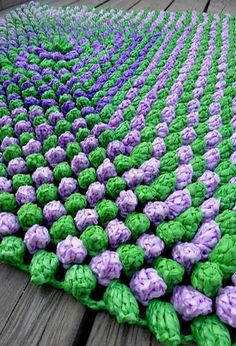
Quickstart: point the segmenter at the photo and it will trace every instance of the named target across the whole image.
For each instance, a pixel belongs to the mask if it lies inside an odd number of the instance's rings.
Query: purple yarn
[[[179,164],[187,164],[191,161],[193,157],[193,153],[191,147],[188,145],[184,145],[186,146],[181,146],[181,147],[177,149],[177,152],[179,160]]]
[[[4,236],[13,234],[17,232],[20,228],[20,226],[17,218],[14,214],[7,212],[1,212],[0,215],[0,237],[4,237]]]
[[[189,208],[191,205],[191,196],[188,190],[186,189],[182,189],[184,190],[179,190],[172,193],[166,200],[166,204],[168,209],[168,213],[167,216],[169,219],[173,219]]]
[[[209,170],[214,170],[216,166],[217,166],[220,161],[220,152],[218,148],[212,148],[205,153],[204,157],[206,164],[206,169]]]
[[[173,106],[167,106],[169,107],[165,107],[162,111],[162,121],[168,123],[166,124],[170,124],[173,120],[175,117],[175,111]]]
[[[162,138],[158,138],[158,137],[153,141],[152,145],[153,149],[153,157],[157,159],[161,158],[165,153],[166,151],[166,146],[164,140]]]
[[[164,243],[159,237],[154,235],[155,234],[143,234],[138,238],[136,243],[144,250],[145,255],[147,263],[151,263],[154,258],[159,256],[162,252],[164,249]]]
[[[79,210],[74,218],[77,229],[81,232],[86,228],[91,225],[97,225],[98,223],[98,215],[94,209],[81,209],[83,210]]]
[[[144,208],[143,211],[144,213],[155,226],[156,226],[166,218],[169,212],[167,204],[163,202],[155,201],[157,202],[148,202]]]
[[[58,188],[58,192],[62,199],[65,200],[72,194],[76,192],[77,190],[77,183],[76,179],[68,177],[63,177],[60,182]]]
[[[41,249],[45,249],[50,242],[50,236],[48,231],[46,227],[35,224],[31,227],[28,230],[25,234],[24,238],[24,242],[30,254],[34,254],[37,250]]]
[[[129,285],[136,298],[142,305],[147,306],[150,300],[154,298],[157,298],[165,294],[167,287],[165,283],[161,277],[158,274],[155,269],[151,268],[146,268],[148,269],[140,269],[142,270],[136,272],[132,277]]]
[[[208,149],[212,148],[219,144],[221,142],[222,138],[221,134],[216,130],[214,130],[212,131],[207,133],[205,137],[205,141],[207,148]]]
[[[212,197],[203,202],[200,208],[202,212],[203,220],[203,222],[208,222],[213,219],[219,214],[220,208],[220,200],[213,197]]]
[[[198,182],[203,182],[206,186],[206,198],[209,198],[213,194],[217,187],[220,182],[220,178],[216,173],[209,170],[208,170],[204,172],[202,176],[198,178]]]
[[[113,161],[115,157],[119,155],[120,154],[125,154],[125,146],[121,141],[117,140],[110,142],[107,148],[107,155],[109,159]]]
[[[214,115],[210,117],[207,121],[208,127],[210,131],[215,130],[216,130],[222,126],[222,121],[221,117],[217,114],[218,115]]]
[[[236,272],[232,275],[231,279],[234,286],[236,286]]]
[[[94,182],[89,186],[87,191],[86,193],[86,197],[91,207],[93,207],[101,200],[105,197],[105,185],[100,183],[101,182]]]
[[[196,317],[202,315],[207,315],[212,312],[212,300],[201,293],[192,287],[193,286],[187,285],[189,286],[174,286],[173,294],[171,298],[171,302],[178,313],[182,316],[183,320],[187,321],[191,320]]]
[[[45,157],[51,167],[53,167],[53,168],[57,166],[57,164],[66,160],[66,154],[65,150],[58,146],[54,148],[51,148],[45,155]]]
[[[159,162],[156,158],[152,158],[140,165],[140,170],[142,170],[143,174],[143,183],[146,184],[150,183],[151,182],[155,179],[159,172],[160,164],[160,160]]]
[[[35,190],[33,186],[20,186],[17,191],[15,195],[17,203],[20,205],[22,205],[28,203],[35,203],[36,201],[36,195]]]
[[[14,137],[8,137],[8,136],[4,138],[1,144],[1,151],[4,152],[7,147],[13,144],[18,144],[18,139]]]
[[[169,131],[168,124],[164,122],[160,123],[156,126],[156,137],[165,138],[167,135],[168,137]]]
[[[120,276],[122,268],[122,264],[121,263],[118,255],[116,252],[107,250],[100,254],[92,258],[92,259],[90,263],[90,267],[93,273],[97,276],[99,284],[103,285],[104,286],[108,286],[111,280],[114,279],[118,279]]]
[[[114,219],[108,223],[105,229],[106,234],[108,235],[110,246],[113,248],[117,248],[120,244],[125,242],[129,240],[131,237],[131,231],[127,228],[123,222],[118,220],[119,219]]]
[[[197,137],[197,135],[195,131],[192,127],[188,127],[183,130],[182,130],[181,134],[183,142],[184,145],[188,145],[192,143]]]
[[[218,294],[216,298],[216,313],[221,320],[223,322],[229,325],[234,328],[236,328],[236,287],[234,286],[227,286],[221,289],[220,289]]]
[[[53,174],[50,168],[48,167],[40,167],[36,169],[33,174],[32,177],[33,180],[36,185],[36,187],[38,187],[43,184],[48,183],[52,183],[54,179],[53,176]]]
[[[22,148],[23,153],[26,157],[27,156],[34,153],[40,153],[42,149],[42,146],[40,142],[36,140],[32,139],[30,139],[28,143],[24,146]]]
[[[203,223],[197,232],[192,240],[192,243],[196,245],[200,248],[201,252],[201,256],[202,260],[207,259],[208,255],[218,242],[219,241],[221,237],[221,233],[218,225],[213,219],[209,222]]]
[[[85,258],[87,255],[87,251],[85,247],[80,239],[74,236],[68,235],[65,239],[57,244],[56,253],[59,260],[62,264],[65,269],[69,268],[72,264],[77,264],[82,263]]]
[[[56,125],[59,120],[63,120],[64,119],[64,115],[60,112],[58,111],[57,111],[50,113],[50,114],[48,118],[48,122],[49,120],[50,125],[55,126],[56,126]]]
[[[12,181],[7,179],[8,178],[2,177],[0,177],[0,193],[3,192],[12,192]]]
[[[27,173],[27,166],[25,160],[22,158],[18,157],[13,159],[8,163],[8,168],[7,168],[9,176],[14,176],[16,174],[20,173],[22,174]]]
[[[174,246],[172,250],[172,258],[179,263],[183,265],[186,269],[189,274],[193,265],[199,261],[200,261],[201,257],[201,251],[198,246],[192,243],[186,243],[188,242],[184,243],[179,243]]]
[[[137,186],[141,184],[143,180],[143,171],[141,169],[137,169],[133,168],[124,173],[122,177],[123,177],[126,182],[128,187],[133,190]]]
[[[78,155],[74,156],[74,157],[71,163],[71,167],[73,171],[76,175],[79,175],[80,172],[85,169],[89,167],[90,166],[89,161],[87,157],[84,153],[79,153]]]
[[[175,172],[176,176],[176,189],[179,190],[183,189],[185,187],[192,182],[193,172],[192,166],[190,165],[182,165],[178,167]]]
[[[80,128],[86,128],[87,126],[85,119],[81,118],[78,118],[77,120],[76,118],[72,124],[72,131],[75,136],[77,132]]]
[[[105,159],[101,165],[100,164],[97,170],[97,177],[100,182],[103,183],[107,182],[109,178],[113,177],[117,175],[116,170],[114,165],[109,159]]]
[[[127,191],[121,191],[116,201],[116,203],[118,206],[120,211],[120,215],[123,217],[125,217],[131,212],[135,211],[136,205],[137,207],[138,201],[136,196],[131,189]]]
[[[37,139],[41,142],[43,142],[48,136],[53,135],[53,127],[51,125],[44,123],[39,125],[35,128],[35,132]]]
[[[125,147],[126,153],[129,154],[132,150],[133,148],[139,144],[141,140],[140,133],[138,130],[132,130],[124,137],[123,141],[122,141]]]
[[[66,150],[67,144],[74,141],[75,139],[74,135],[71,133],[67,131],[68,132],[65,132],[59,136],[58,141],[59,146],[65,150]]]
[[[58,220],[61,216],[66,215],[66,210],[63,204],[59,201],[50,201],[44,206],[43,211],[43,215],[48,225],[51,225],[54,221]]]
[[[99,144],[98,140],[95,136],[91,135],[89,136],[82,141],[80,143],[81,148],[84,153],[87,154],[88,154],[96,148],[97,148]]]
[[[215,103],[210,104],[209,108],[209,112],[211,115],[212,116],[216,115],[217,116],[221,119],[219,115],[221,112],[221,107],[220,103],[215,102]]]
[[[136,130],[141,131],[145,126],[145,119],[143,115],[136,115],[131,121],[131,126],[132,130]]]
[[[199,120],[198,113],[196,111],[192,111],[188,116],[187,114],[187,122],[189,127],[192,127],[199,122]]]
[[[14,129],[16,136],[19,137],[22,133],[27,132],[32,132],[33,130],[30,122],[29,121],[21,120],[15,125]]]

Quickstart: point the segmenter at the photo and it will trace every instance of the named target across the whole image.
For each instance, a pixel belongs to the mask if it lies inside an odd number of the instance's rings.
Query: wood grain
[[[236,1],[234,0],[211,0],[211,1],[208,8],[208,12],[215,13],[220,13],[222,12],[227,13],[231,15],[236,16]]]
[[[196,10],[200,12],[202,12],[204,9],[207,3],[207,0],[183,0],[185,1],[179,0],[175,0],[170,6],[168,9],[170,11],[184,11],[188,9],[191,10]]]
[[[139,1],[140,0],[129,0],[131,1],[123,0],[112,0],[114,1],[109,1],[105,3],[100,7],[105,8],[113,8],[124,9],[129,10],[129,9],[134,7]]]
[[[171,1],[172,0],[141,0],[140,2],[135,5],[132,9],[150,9],[155,10],[160,9],[164,10],[165,9],[170,5]]]

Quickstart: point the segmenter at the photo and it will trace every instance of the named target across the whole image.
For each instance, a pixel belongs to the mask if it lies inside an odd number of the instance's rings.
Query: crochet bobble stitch
[[[31,2],[11,12],[7,17],[0,20],[0,58],[1,62],[0,81],[0,261],[10,264],[30,273],[31,279],[36,285],[49,284],[63,289],[88,306],[95,309],[105,309],[115,316],[118,322],[147,326],[160,343],[174,346],[193,341],[198,345],[231,345],[231,339],[227,325],[236,329],[236,110],[235,49],[235,18],[228,15],[210,15],[191,12],[176,13],[160,11],[146,11],[96,10],[85,7],[53,9],[46,5]],[[103,300],[95,301],[90,296],[98,284],[104,286]],[[180,320],[190,321],[192,336],[181,335]],[[32,258],[29,266],[23,262],[26,252]],[[61,282],[55,279],[58,270],[65,274]]]

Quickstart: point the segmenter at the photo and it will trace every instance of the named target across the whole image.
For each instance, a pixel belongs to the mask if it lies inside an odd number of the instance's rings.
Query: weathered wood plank
[[[207,3],[207,0],[183,0],[175,0],[170,6],[168,9],[170,11],[184,11],[188,9],[189,10],[196,10],[200,12],[202,12],[204,9]]]
[[[207,12],[216,13],[220,13],[222,12],[227,13],[231,15],[236,16],[236,1],[234,0],[211,0]]]
[[[26,274],[16,269],[3,264],[0,264],[0,309],[0,332],[4,327],[11,314],[12,311],[19,300],[21,296],[29,281],[29,276]]]
[[[9,8],[13,6],[18,6],[26,2],[29,2],[25,0],[0,0],[0,8],[5,9]]]
[[[158,346],[159,344],[155,341],[153,337],[148,330],[140,327],[123,324],[119,324],[115,319],[104,312],[99,312],[96,317],[91,331],[86,345],[89,346],[108,346],[106,345],[113,346]]]
[[[57,346],[71,346],[73,343],[77,334],[80,324],[84,315],[86,308],[77,302],[70,296],[56,289],[45,287],[36,287],[30,283],[27,287],[22,296],[8,320],[8,321],[0,334],[1,346],[8,346],[29,345],[34,346],[38,345]]]
[[[163,10],[167,8],[171,2],[171,0],[141,0],[140,2],[135,5],[132,9],[150,9],[154,10],[161,9]]]
[[[112,8],[125,9],[127,10],[134,7],[139,1],[140,0],[128,0],[130,1],[124,0],[113,0],[105,3],[100,7],[105,8]]]

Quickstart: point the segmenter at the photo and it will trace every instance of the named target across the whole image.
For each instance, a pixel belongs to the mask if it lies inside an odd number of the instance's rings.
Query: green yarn
[[[63,288],[64,288],[66,292],[72,294],[75,299],[79,300],[81,296],[82,297],[85,296],[89,296],[91,292],[95,289],[96,285],[96,279],[94,275],[88,265],[78,265],[76,264],[72,266],[66,271],[65,278],[63,284]]]
[[[69,121],[65,120],[59,120],[56,125],[54,129],[56,136],[58,137],[65,132],[70,132],[71,128],[71,125]]]
[[[191,148],[194,155],[202,155],[204,154],[206,150],[206,146],[205,141],[203,138],[198,138],[194,140],[191,145]]]
[[[74,156],[78,155],[81,151],[80,145],[76,142],[71,142],[67,144],[66,151],[66,155],[67,161],[71,162],[74,157]]]
[[[132,149],[130,158],[131,157],[134,163],[135,167],[137,167],[137,168],[144,162],[150,159],[152,154],[153,149],[152,148],[152,144],[148,142],[144,142],[139,144],[135,147]]]
[[[12,184],[14,191],[17,191],[20,186],[26,186],[33,185],[33,181],[31,177],[31,175],[27,174],[17,174],[12,177]]]
[[[180,222],[176,221],[167,221],[169,222],[164,222],[159,225],[156,230],[156,235],[160,237],[163,240],[167,247],[173,246],[176,242],[181,241],[185,234],[185,228]]]
[[[53,201],[58,199],[57,187],[56,186],[52,184],[47,183],[39,186],[36,192],[36,195],[37,201],[40,205],[45,206],[48,202]]]
[[[147,324],[150,331],[154,334],[157,341],[164,345],[168,345],[175,346],[180,345],[181,341],[180,332],[180,325],[178,317],[176,312],[172,304],[165,302],[159,301],[158,299],[154,299],[149,302],[146,312],[147,320]]]
[[[17,205],[14,194],[12,194],[8,192],[0,192],[0,212],[10,212],[14,213],[17,209]]]
[[[208,258],[209,261],[218,264],[221,271],[223,275],[223,278],[226,279],[230,277],[235,271],[236,273],[236,235],[231,235],[225,234],[219,241],[215,247],[211,252]]]
[[[125,180],[121,177],[111,177],[107,182],[105,188],[106,188],[106,192],[112,199],[116,199],[121,191],[125,190],[126,186],[126,184]]]
[[[47,166],[47,162],[42,154],[36,153],[32,153],[34,154],[31,154],[26,157],[26,161],[27,167],[31,173],[32,172],[35,171],[37,168],[41,167],[45,167]]]
[[[70,166],[67,162],[63,162],[61,163],[60,163],[54,168],[53,173],[54,177],[57,182],[60,182],[63,177],[71,177],[73,173],[73,172]]]
[[[105,160],[106,156],[106,150],[103,148],[99,147],[92,151],[91,151],[88,157],[90,163],[95,169]]]
[[[168,152],[164,155],[163,155],[160,161],[160,172],[161,174],[167,172],[173,172],[178,166],[178,162],[179,160],[178,155],[176,151],[171,151],[169,152]]]
[[[236,176],[236,168],[234,164],[232,164],[230,160],[227,160],[222,162],[216,167],[215,172],[220,178],[221,185],[222,184],[226,184],[229,180],[235,176]]]
[[[104,292],[103,300],[107,309],[111,315],[115,316],[115,317],[119,323],[124,323],[126,322],[130,324],[134,324],[138,322],[139,318],[139,309],[138,304],[130,289],[125,285],[121,283],[117,280],[112,280],[106,289],[105,294]]]
[[[43,152],[45,153],[51,149],[56,147],[58,142],[57,140],[57,136],[55,135],[51,135],[49,136],[44,140],[43,145]]]
[[[175,173],[171,172],[172,173],[166,173],[161,175],[156,179],[153,182],[150,186],[155,190],[155,198],[158,200],[162,201],[166,199],[174,190],[176,185],[176,181],[177,181]]]
[[[90,130],[92,130],[94,126],[100,122],[101,120],[98,114],[92,113],[90,114],[89,114],[85,117],[87,125]]]
[[[70,110],[66,115],[66,120],[71,123],[75,122],[73,121],[81,117],[81,113],[80,112],[77,108],[74,108]]]
[[[144,205],[150,201],[153,201],[155,199],[155,195],[156,195],[155,191],[152,187],[144,185],[140,185],[136,187],[134,192],[140,203],[144,204]]]
[[[206,168],[206,164],[205,159],[200,156],[195,156],[190,162],[191,166],[192,164],[193,172],[193,179],[196,180],[205,172]]]
[[[12,144],[8,146],[3,153],[3,157],[6,162],[8,162],[15,158],[21,157],[22,156],[22,152],[20,146],[16,144]]]
[[[134,239],[137,239],[139,236],[148,231],[151,225],[150,221],[146,215],[142,213],[137,213],[133,212],[135,213],[131,213],[126,217],[125,222],[125,224],[130,230]]]
[[[223,211],[228,209],[232,209],[235,203],[236,199],[236,184],[232,183],[228,183],[221,186],[217,189],[214,195],[214,197],[220,199],[220,210]]]
[[[165,142],[167,152],[168,151],[173,151],[177,149],[181,146],[183,141],[180,133],[173,133],[171,134],[165,138],[164,142]]]
[[[108,129],[104,131],[99,135],[98,140],[99,140],[99,144],[104,148],[107,148],[108,144],[114,140],[114,132],[112,130]]]
[[[26,249],[26,247],[22,239],[18,237],[14,236],[7,236],[2,239],[2,240],[0,244],[0,262],[4,262],[8,263],[12,265],[20,265],[24,263],[24,256]]]
[[[85,196],[79,193],[73,193],[75,194],[71,194],[66,200],[64,205],[66,210],[68,214],[72,215],[74,218],[79,209],[80,210],[86,208],[87,204],[87,201]]]
[[[118,174],[122,174],[126,171],[130,169],[134,166],[134,163],[131,157],[130,156],[126,156],[122,154],[118,154],[120,155],[116,156],[113,163],[114,163],[116,170]]]
[[[78,235],[78,231],[77,231],[75,226],[74,221],[71,215],[62,215],[58,220],[53,223],[49,231],[51,238],[53,243],[56,244],[62,240],[63,240],[69,235],[76,236]]]
[[[229,332],[226,326],[221,322],[217,316],[212,315],[210,316],[201,316],[194,319],[191,324],[191,328],[194,340],[198,346],[231,346],[231,340]]]
[[[38,250],[34,255],[32,259],[30,264],[29,269],[31,276],[31,282],[32,282],[36,285],[42,285],[48,283],[54,279],[57,269],[59,265],[59,261],[55,253],[42,250]]]
[[[139,246],[132,244],[123,244],[118,247],[117,251],[119,255],[120,260],[122,264],[123,270],[128,277],[132,275],[138,270],[141,268],[144,262],[145,256],[143,249]]]
[[[88,252],[89,256],[95,256],[100,253],[106,250],[108,246],[108,237],[106,233],[104,231],[102,227],[98,226],[90,226],[85,229],[85,231],[81,234],[80,238],[85,246]]]
[[[7,177],[8,176],[8,172],[6,167],[4,163],[0,163],[0,177]]]
[[[110,221],[116,218],[117,215],[119,210],[117,205],[113,202],[109,200],[105,199],[102,200],[102,201],[98,203],[95,207],[95,209],[99,216],[99,220],[101,224],[106,224]]]
[[[84,140],[84,139],[90,135],[90,130],[86,128],[79,128],[79,129],[76,134],[76,139],[78,143],[79,143]]]
[[[114,132],[115,136],[115,139],[118,140],[123,140],[126,135],[127,135],[130,130],[130,123],[127,121],[122,122],[117,128],[116,128]]]
[[[43,214],[41,208],[36,205],[36,204],[31,203],[27,203],[23,205],[22,205],[18,211],[17,213],[18,219],[19,222],[23,230],[26,231],[32,226],[36,224],[42,224],[43,220]]]
[[[197,207],[204,201],[206,193],[206,186],[204,183],[200,182],[197,182],[190,184],[186,187],[188,190],[191,196],[191,200],[192,204],[193,207]]]
[[[185,270],[183,266],[177,262],[171,259],[162,257],[157,257],[153,262],[153,266],[158,273],[163,279],[167,286],[167,292],[172,292],[174,286],[182,282]]]
[[[88,189],[89,185],[96,181],[96,172],[94,168],[90,167],[90,168],[85,169],[79,174],[78,179],[79,186],[83,189],[86,190]]]
[[[0,130],[0,142],[2,142],[5,137],[14,137],[14,131],[10,125],[9,124],[5,124],[7,125],[2,126]]]
[[[21,147],[26,145],[31,139],[35,139],[35,137],[33,133],[29,132],[25,132],[21,134],[19,140],[20,145]]]
[[[191,207],[188,209],[176,218],[175,220],[183,225],[185,229],[185,232],[182,238],[183,241],[191,241],[194,236],[202,220],[202,212],[200,208],[197,208]]]
[[[236,233],[236,226],[235,228],[236,222],[236,211],[232,210],[226,210],[217,216],[216,216],[215,220],[217,223],[220,229],[222,235],[228,234],[231,235],[235,235]]]
[[[206,296],[211,297],[215,296],[222,284],[222,275],[219,267],[217,263],[205,262],[204,263],[198,262],[194,267],[193,271],[191,275],[191,282],[194,288],[206,295]]]
[[[142,129],[140,133],[141,135],[141,142],[153,142],[156,137],[156,129],[152,126],[148,126],[148,125]]]

